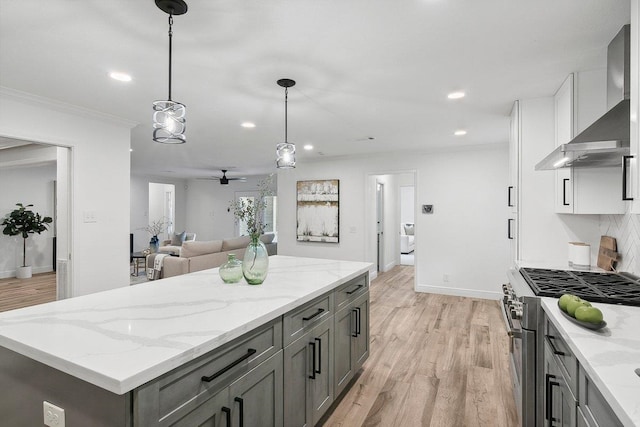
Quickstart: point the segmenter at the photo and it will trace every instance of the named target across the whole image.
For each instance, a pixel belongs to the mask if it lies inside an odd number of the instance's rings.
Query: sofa
[[[190,241],[194,241],[196,238],[196,233],[191,233],[183,232],[179,233],[173,234],[171,239],[164,240],[159,248],[159,252],[164,253],[168,253],[176,255],[179,255],[182,246],[184,242]]]
[[[400,245],[402,254],[408,254],[414,251],[415,247],[414,224],[412,223],[401,223],[400,226],[401,231],[400,236]]]
[[[222,240],[202,241],[185,241],[182,245],[178,254],[173,254],[166,256],[162,259],[162,265],[159,274],[154,275],[153,279],[159,279],[171,277],[207,269],[219,267],[227,261],[228,255],[232,253],[236,255],[236,258],[242,260],[245,251],[250,242],[250,236],[240,236],[242,237],[228,238]],[[277,243],[273,242],[275,234],[269,233],[260,236],[261,241],[265,244],[269,255],[273,255],[277,254]],[[154,269],[154,265],[157,254],[150,254],[147,258],[147,269]]]

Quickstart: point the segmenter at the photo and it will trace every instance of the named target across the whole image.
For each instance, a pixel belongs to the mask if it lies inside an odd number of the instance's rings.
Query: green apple
[[[558,303],[561,310],[562,310],[567,313],[567,306],[570,301],[575,300],[579,300],[580,298],[572,294],[563,294],[559,299]]]
[[[578,320],[590,323],[597,324],[601,323],[603,320],[603,315],[601,311],[597,308],[589,306],[578,306],[575,311],[575,318]]]
[[[578,300],[572,300],[568,302],[567,307],[567,312],[570,316],[575,317],[575,312],[578,307],[582,306],[586,306],[590,307],[591,305],[589,302],[581,299],[576,299]]]

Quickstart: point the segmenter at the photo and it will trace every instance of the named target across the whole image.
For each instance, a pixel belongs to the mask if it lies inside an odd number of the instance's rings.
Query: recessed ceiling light
[[[131,76],[125,73],[117,72],[113,72],[109,73],[109,75],[112,79],[124,82],[129,82],[133,79],[132,78]]]
[[[455,92],[449,93],[447,97],[450,99],[459,99],[465,97],[465,93],[461,91],[457,91],[459,92]]]
[[[313,150],[314,146],[313,148],[313,145],[309,144],[305,144],[303,148],[306,150]]]
[[[244,128],[254,128],[257,126],[254,123],[250,122],[244,122],[240,125]]]
[[[456,130],[454,133],[455,136],[462,136],[467,134],[467,131],[465,130]]]

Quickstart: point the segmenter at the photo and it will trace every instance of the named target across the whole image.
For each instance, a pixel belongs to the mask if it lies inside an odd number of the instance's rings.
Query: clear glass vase
[[[226,263],[219,267],[219,274],[222,279],[225,283],[236,283],[241,280],[243,276],[242,261],[238,260],[235,254],[228,254],[228,260]]]
[[[267,275],[269,260],[267,250],[264,244],[259,238],[259,236],[251,236],[251,241],[247,247],[244,256],[242,266],[243,274],[248,284],[253,285],[258,285],[263,283]]]

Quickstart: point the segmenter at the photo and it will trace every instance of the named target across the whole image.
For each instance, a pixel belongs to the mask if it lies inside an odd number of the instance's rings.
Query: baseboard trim
[[[417,285],[416,290],[417,292],[449,295],[494,300],[502,299],[502,293],[498,292],[468,289],[444,287],[440,286],[422,285]]]
[[[32,274],[36,274],[49,272],[53,272],[53,268],[51,265],[47,266],[32,267]],[[6,271],[1,271],[0,274],[0,279],[11,278],[15,278],[17,273],[17,270],[10,270]]]

